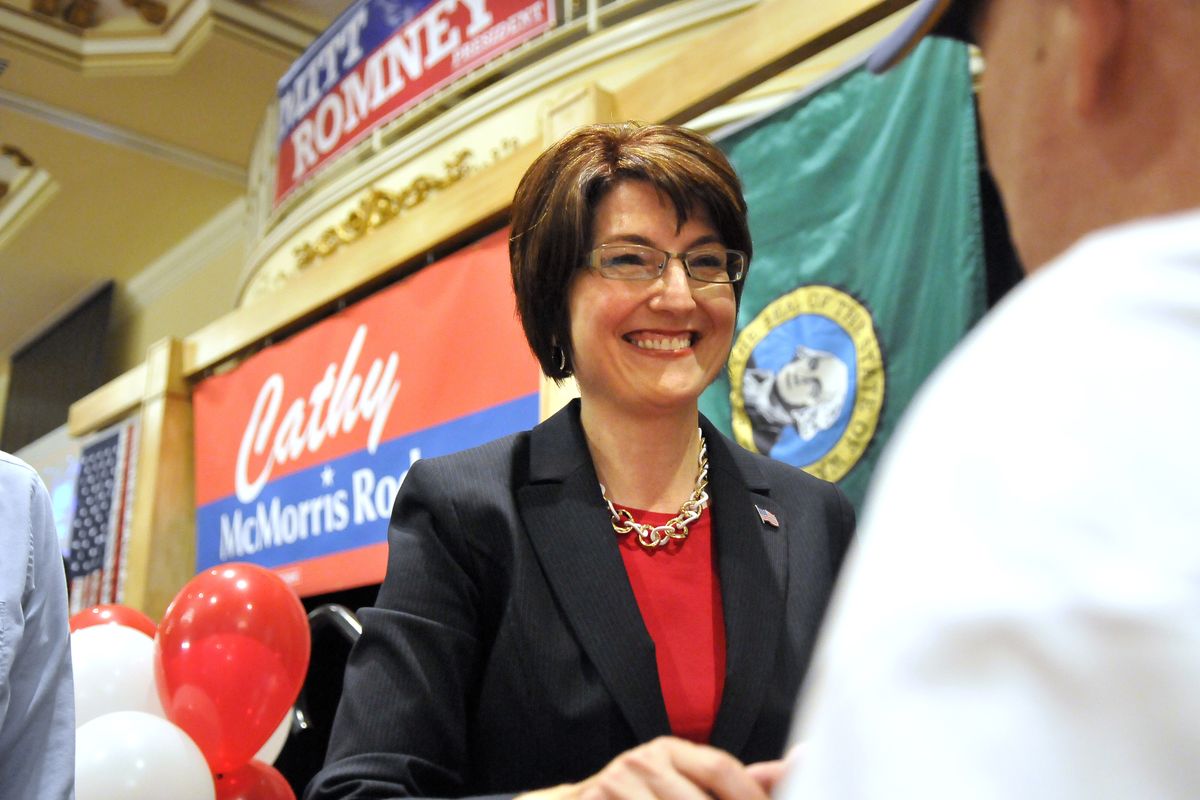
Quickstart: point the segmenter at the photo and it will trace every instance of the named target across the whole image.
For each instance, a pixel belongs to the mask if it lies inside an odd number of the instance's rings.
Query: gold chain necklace
[[[666,546],[671,540],[685,540],[689,534],[689,525],[697,520],[708,505],[709,499],[707,492],[708,461],[706,451],[706,443],[702,433],[698,429],[700,440],[698,460],[699,471],[693,493],[682,505],[678,514],[663,525],[655,526],[636,522],[627,509],[617,509],[608,497],[604,484],[600,484],[601,494],[611,514],[611,523],[615,534],[622,535],[636,531],[638,542],[647,549]]]

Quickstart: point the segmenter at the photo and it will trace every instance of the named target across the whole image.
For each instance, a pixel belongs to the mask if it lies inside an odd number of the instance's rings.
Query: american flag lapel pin
[[[763,523],[771,526],[777,528],[779,527],[779,520],[772,512],[757,505],[755,507]]]

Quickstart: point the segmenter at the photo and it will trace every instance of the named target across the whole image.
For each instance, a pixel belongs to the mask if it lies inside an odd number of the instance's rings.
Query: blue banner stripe
[[[249,561],[269,568],[384,542],[393,499],[413,461],[466,449],[533,426],[538,420],[539,395],[535,393],[479,412],[385,442],[372,455],[364,449],[270,482],[252,504],[242,504],[233,494],[197,509],[197,572],[228,561]]]

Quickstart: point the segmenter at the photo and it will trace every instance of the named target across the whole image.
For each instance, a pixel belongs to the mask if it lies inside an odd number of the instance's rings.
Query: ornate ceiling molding
[[[101,6],[99,0],[32,0],[32,10],[36,13],[48,18],[61,20],[73,27],[87,29],[93,28],[101,22],[100,10]],[[133,9],[144,21],[153,25],[160,25],[165,22],[167,15],[167,6],[160,0],[122,0],[125,6]]]
[[[30,158],[17,148],[4,144],[0,146],[0,249],[4,248],[16,235],[23,226],[39,212],[58,190],[58,185],[46,171],[38,167]]]
[[[308,23],[259,5],[231,0],[39,0],[0,0],[0,29],[12,43],[89,74],[115,75],[162,74],[174,71],[215,28],[289,55],[298,54],[321,31]]]

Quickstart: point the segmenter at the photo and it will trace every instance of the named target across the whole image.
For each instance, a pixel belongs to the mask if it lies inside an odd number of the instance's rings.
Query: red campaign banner
[[[433,0],[416,16],[387,33],[381,44],[375,40],[387,12],[370,3],[346,11],[334,36],[321,37],[319,52],[306,54],[304,70],[290,70],[280,87],[280,131],[275,199],[276,205],[310,175],[375,129],[482,64],[551,28],[555,22],[554,0]]]
[[[304,596],[379,582],[385,569],[387,524],[393,499],[413,461],[471,447],[537,423],[539,372],[515,315],[507,255],[507,231],[501,231],[346,309],[279,344],[263,350],[229,372],[202,381],[193,392],[197,521],[197,572],[229,561],[247,561],[274,569]]]

